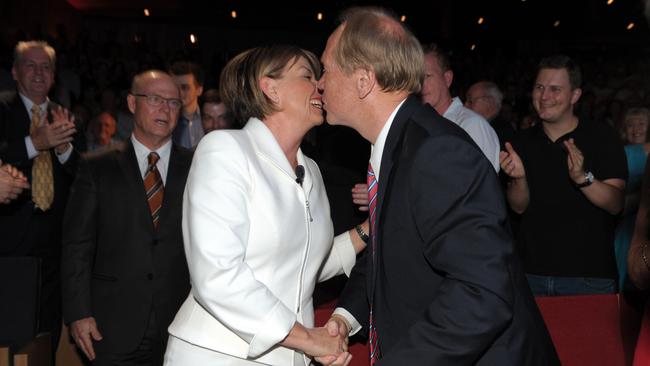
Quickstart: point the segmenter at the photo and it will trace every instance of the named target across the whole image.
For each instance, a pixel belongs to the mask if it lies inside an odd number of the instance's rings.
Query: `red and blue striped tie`
[[[378,199],[377,192],[378,194],[378,183],[371,165],[369,163],[368,168],[367,183],[368,187],[369,207],[370,228],[371,246],[371,251],[373,263],[373,267],[375,266],[376,240],[376,214]],[[372,303],[370,307],[369,328],[370,366],[374,365],[380,358],[380,353],[378,345],[378,337],[374,323]]]
[[[158,170],[156,164],[159,159],[159,155],[155,152],[151,152],[148,156],[148,167],[144,179],[144,185],[154,227],[158,226],[159,219],[163,201],[164,193],[164,187],[162,179]]]

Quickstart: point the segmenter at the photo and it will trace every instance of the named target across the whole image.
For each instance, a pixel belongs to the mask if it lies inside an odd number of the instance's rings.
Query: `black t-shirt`
[[[603,123],[581,121],[575,129],[552,142],[544,132],[541,123],[516,135],[513,146],[521,158],[525,168],[530,195],[530,201],[522,216],[519,237],[526,272],[530,274],[565,277],[580,277],[617,278],[617,272],[613,246],[616,221],[617,217],[592,204],[574,184],[568,173],[567,152],[563,142],[571,137],[584,156],[585,171],[591,171],[599,181],[614,178],[627,180],[627,166],[624,148],[614,129]]]

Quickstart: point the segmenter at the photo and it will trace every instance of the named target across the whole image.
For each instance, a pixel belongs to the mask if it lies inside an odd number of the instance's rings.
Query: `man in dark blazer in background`
[[[494,169],[470,137],[460,128],[442,117],[411,94],[419,92],[424,75],[422,50],[417,39],[396,19],[384,10],[373,8],[353,8],[344,15],[343,22],[330,37],[322,58],[324,70],[319,87],[323,89],[323,103],[329,123],[346,125],[355,129],[373,145],[370,160],[378,186],[377,204],[370,203],[370,243],[354,268],[336,310],[327,325],[330,332],[353,333],[363,329],[368,331],[373,365],[559,365],[553,345],[528,287],[506,223],[506,209]]]
[[[52,352],[56,351],[61,327],[60,284],[61,225],[69,188],[75,172],[78,156],[71,144],[76,129],[70,113],[48,100],[48,94],[53,84],[56,60],[55,50],[45,42],[39,41],[19,42],[15,48],[12,72],[18,91],[0,94],[0,160],[17,168],[27,179],[33,190],[27,190],[8,204],[0,206],[0,231],[2,235],[0,242],[0,257],[32,257],[40,260],[40,307],[37,332],[52,332]]]
[[[72,189],[64,221],[62,268],[64,318],[77,345],[95,365],[127,364],[132,365],[161,365],[167,340],[167,329],[190,288],[188,271],[183,249],[181,222],[182,196],[192,157],[191,152],[172,143],[171,138],[181,105],[177,86],[168,74],[155,70],[141,73],[134,78],[127,100],[129,109],[134,115],[134,129],[130,140],[122,147],[82,161]]]

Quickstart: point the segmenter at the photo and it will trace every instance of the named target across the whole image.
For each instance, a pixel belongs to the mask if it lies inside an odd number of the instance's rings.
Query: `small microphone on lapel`
[[[300,165],[297,165],[295,169],[296,179],[296,183],[300,184],[302,187],[302,184],[304,180],[305,171],[304,166]]]

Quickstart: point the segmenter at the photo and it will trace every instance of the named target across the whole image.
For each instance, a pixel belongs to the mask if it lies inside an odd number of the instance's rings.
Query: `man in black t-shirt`
[[[500,154],[500,167],[510,178],[507,190],[507,199],[513,210],[522,214],[519,239],[521,252],[530,285],[535,295],[572,295],[616,292],[617,273],[613,247],[616,216],[622,209],[627,170],[624,149],[614,130],[605,124],[579,120],[572,109],[580,97],[581,74],[577,65],[568,56],[554,56],[541,60],[532,94],[533,104],[542,122],[534,127],[518,134],[512,144],[506,144],[506,151]]]

